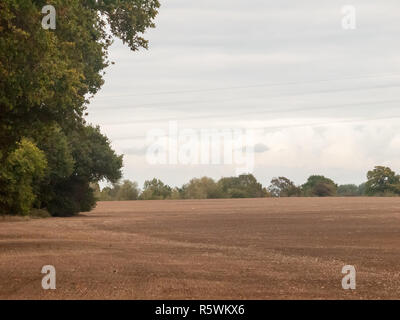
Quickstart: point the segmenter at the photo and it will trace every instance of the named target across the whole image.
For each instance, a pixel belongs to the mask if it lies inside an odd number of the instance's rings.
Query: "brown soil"
[[[365,299],[400,298],[400,198],[334,198],[324,199],[293,198],[285,199],[206,200],[202,201],[148,201],[100,203],[95,211],[77,217],[22,221],[0,220],[0,299],[337,299]],[[57,289],[46,291],[41,288],[42,265],[54,265],[57,271]],[[343,265],[355,265],[357,272],[357,288],[353,291],[344,291],[341,286]]]

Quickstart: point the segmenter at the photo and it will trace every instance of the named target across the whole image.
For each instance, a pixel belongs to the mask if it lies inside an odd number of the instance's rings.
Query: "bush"
[[[153,180],[149,180],[145,181],[143,191],[139,198],[142,200],[162,200],[167,199],[171,197],[172,190],[169,186],[164,184],[161,180],[154,178]]]
[[[46,179],[41,186],[41,201],[39,207],[47,208],[50,213],[54,216],[71,216],[83,211],[89,211],[95,207],[96,203],[95,188],[97,183],[104,179],[113,182],[117,181],[121,177],[122,157],[115,154],[115,152],[111,149],[109,140],[101,133],[98,127],[86,126],[81,126],[65,135],[57,129],[53,130],[54,136],[50,138],[46,136],[40,138],[40,142],[46,150],[46,155],[49,160],[50,166]],[[59,147],[51,147],[56,144]]]
[[[302,185],[302,191],[304,196],[311,196],[324,197],[335,196],[337,193],[337,185],[330,179],[320,175],[313,175],[308,178],[308,179],[306,183]]]
[[[13,214],[28,215],[37,197],[35,193],[34,187],[44,175],[47,163],[44,153],[30,140],[23,139],[18,145],[16,150],[7,157],[5,164],[0,170],[0,179],[3,183],[0,187],[0,212],[7,214]]]
[[[345,197],[351,197],[360,196],[360,188],[356,185],[352,184],[348,184],[346,185],[340,185],[337,190],[337,194],[340,196]]]
[[[47,218],[51,217],[51,215],[47,210],[41,209],[32,209],[29,214],[30,217],[34,218],[38,218],[42,219],[43,218]]]
[[[221,187],[213,179],[206,177],[198,179],[196,178],[191,180],[188,184],[185,184],[182,188],[182,197],[185,199],[212,199],[221,198],[223,194]]]
[[[321,183],[317,183],[312,189],[312,196],[321,197],[328,197],[335,196],[336,194],[336,188],[334,185],[327,183],[319,182]]]
[[[267,191],[256,179],[252,174],[244,174],[237,177],[222,178],[218,181],[218,185],[219,185],[225,198],[257,198],[270,196]]]

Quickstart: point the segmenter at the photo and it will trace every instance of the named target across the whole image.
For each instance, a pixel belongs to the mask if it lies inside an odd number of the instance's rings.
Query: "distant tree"
[[[388,167],[380,166],[376,166],[373,170],[368,172],[367,175],[368,180],[366,183],[366,194],[371,196],[398,195],[400,194],[400,176],[398,175]]]
[[[366,182],[363,183],[358,186],[358,191],[360,196],[365,196],[366,194]]]
[[[326,183],[322,183],[322,182],[316,184],[312,191],[312,195],[318,197],[328,197],[335,196],[336,194],[336,188],[334,185]]]
[[[335,196],[337,192],[337,185],[330,179],[320,175],[313,175],[308,178],[308,179],[306,183],[302,185],[302,190],[304,195],[307,196],[326,197]]]
[[[238,177],[240,187],[247,191],[248,197],[255,198],[264,197],[268,196],[268,193],[266,189],[262,187],[262,184],[258,182],[256,178],[251,174],[243,174]]]
[[[182,187],[182,192],[183,198],[188,199],[210,199],[221,198],[223,195],[221,187],[213,179],[206,177],[198,179],[193,179],[187,184]]]
[[[348,184],[344,185],[339,185],[337,192],[338,195],[344,197],[349,197],[360,196],[360,190],[358,186],[353,184]]]
[[[101,190],[100,186],[98,182],[94,182],[96,183],[90,183],[90,187],[93,191],[94,195],[97,200],[100,200],[101,198]]]
[[[295,185],[292,181],[285,177],[279,177],[271,180],[271,184],[268,189],[269,193],[274,197],[287,197],[300,196],[301,192],[300,188]]]
[[[129,180],[124,180],[122,183],[118,182],[114,183],[110,186],[105,187],[100,192],[95,192],[98,196],[99,200],[104,201],[123,201],[138,200],[140,192],[137,182],[133,182]],[[94,188],[95,190],[98,188]]]
[[[140,196],[141,201],[142,200],[162,200],[170,198],[172,191],[171,187],[163,183],[161,180],[154,178],[155,179],[145,181],[144,184],[143,190]]]
[[[136,200],[138,199],[140,190],[139,190],[137,182],[133,182],[128,180],[124,180],[122,184],[120,186],[116,196],[117,200],[123,201]]]
[[[222,178],[217,182],[223,193],[223,197],[228,198],[255,198],[266,197],[269,195],[267,190],[260,184],[252,174],[243,174],[238,177],[232,177]]]
[[[172,189],[170,197],[171,200],[175,200],[184,199],[184,192],[182,188],[180,188],[176,187]]]
[[[100,192],[99,199],[101,201],[116,201],[116,195],[118,191],[119,187],[119,185],[117,184],[113,184],[112,187],[106,186],[108,187],[104,187]]]

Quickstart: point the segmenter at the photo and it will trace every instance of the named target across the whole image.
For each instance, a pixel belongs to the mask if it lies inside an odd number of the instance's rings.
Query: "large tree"
[[[156,15],[159,4],[158,0],[55,0],[51,2],[57,11],[56,30],[43,30],[41,23],[43,16],[41,12],[43,6],[48,2],[44,0],[1,0],[0,5],[0,103],[1,110],[0,125],[0,155],[2,160],[16,147],[16,143],[24,136],[29,136],[33,130],[40,130],[51,121],[55,121],[63,128],[69,129],[83,121],[88,96],[96,93],[103,84],[103,70],[108,64],[108,49],[114,36],[121,38],[132,50],[137,50],[141,47],[147,48],[147,41],[140,35],[149,27],[154,27],[153,20]]]
[[[224,197],[233,198],[256,198],[267,197],[268,193],[266,189],[262,187],[262,184],[258,182],[254,175],[250,174],[242,174],[237,177],[233,177],[221,178],[218,182],[224,194]]]
[[[295,185],[294,182],[289,179],[285,177],[279,177],[277,178],[273,178],[269,187],[268,190],[272,196],[277,197],[289,197],[300,196],[301,192],[300,188]]]
[[[306,183],[302,185],[302,190],[305,196],[328,197],[336,195],[337,191],[337,184],[332,180],[321,175],[313,175],[308,178]]]
[[[380,196],[385,195],[391,195],[395,194],[396,195],[400,194],[400,176],[398,175],[388,167],[380,166],[376,166],[375,168],[367,173],[368,180],[366,184],[366,191],[367,195],[376,195]]]
[[[142,200],[164,200],[170,198],[172,192],[172,188],[164,183],[160,180],[155,178],[154,179],[145,181],[142,193],[140,196],[141,201]]]
[[[41,181],[31,186],[32,192],[37,192],[37,206],[44,206],[56,215],[67,215],[92,208],[95,200],[91,186],[103,178],[115,182],[121,175],[122,158],[114,153],[107,138],[102,135],[98,128],[87,126],[84,119],[86,107],[90,97],[97,93],[103,83],[104,69],[109,65],[108,50],[114,37],[118,37],[134,51],[140,48],[147,48],[147,42],[142,36],[146,29],[155,26],[153,22],[159,7],[159,0],[54,0],[50,3],[56,8],[56,29],[46,31],[42,26],[42,8],[49,3],[44,0],[1,0],[0,5],[0,198],[6,203],[11,201],[10,187],[16,188],[18,183],[14,178],[14,166],[10,166],[20,148],[28,149],[27,143],[19,144],[26,137],[32,144],[30,148],[31,152],[40,154],[42,148],[47,160],[47,166],[43,167],[44,177]],[[21,164],[29,165],[28,161],[22,161]],[[22,173],[30,170],[22,168]],[[27,181],[35,181],[33,177]],[[38,146],[38,153],[34,150]]]
[[[209,199],[222,198],[223,194],[220,185],[211,178],[203,177],[199,179],[195,178],[193,179],[182,187],[182,197],[185,199]]]
[[[41,206],[47,208],[52,215],[59,216],[66,216],[75,214],[81,211],[89,211],[94,207],[96,200],[92,186],[100,181],[105,180],[116,182],[121,178],[122,156],[117,155],[111,148],[109,140],[100,131],[99,127],[85,126],[84,125],[66,135],[67,143],[60,148],[54,147],[52,139],[48,139],[45,143],[42,142],[38,144],[45,150],[49,164],[49,169],[47,180],[41,184],[40,194]],[[58,136],[54,135],[55,139],[59,141],[59,147],[64,140],[62,136]]]

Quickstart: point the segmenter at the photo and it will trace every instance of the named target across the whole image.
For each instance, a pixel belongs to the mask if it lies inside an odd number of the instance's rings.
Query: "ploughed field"
[[[290,198],[277,199],[103,202],[92,212],[71,218],[55,218],[24,221],[0,219],[0,299],[333,299],[400,298],[400,198]],[[344,276],[341,272],[344,265],[354,265],[357,272],[355,291],[344,291],[340,282]],[[43,290],[41,269],[45,265],[53,265],[56,269],[56,290]]]

